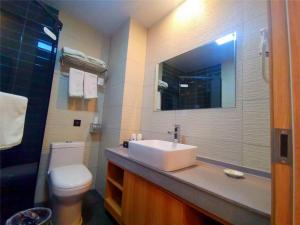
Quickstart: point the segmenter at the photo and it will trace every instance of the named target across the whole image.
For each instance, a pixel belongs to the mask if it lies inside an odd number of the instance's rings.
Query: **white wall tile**
[[[249,144],[253,144],[267,147],[271,145],[271,139],[270,135],[271,131],[270,122],[270,110],[269,99],[263,99],[261,100],[256,100],[244,101],[243,120],[243,142]]]
[[[152,85],[148,85],[143,87],[143,93],[142,108],[145,109],[152,110],[153,112],[154,108],[154,98],[155,88],[153,84]]]
[[[217,138],[210,138],[194,137],[187,136],[183,137],[185,142],[189,144],[198,146],[198,154],[200,157],[204,157],[224,162],[236,165],[242,166],[242,158],[243,152],[241,151],[242,147],[242,143],[241,142],[231,141],[226,140]]]
[[[241,112],[236,108],[230,108],[226,109],[211,109],[189,110],[182,110],[176,111],[176,115],[175,124],[181,124],[182,128],[182,133],[188,136],[198,137],[211,139],[213,137],[216,139],[233,140],[231,141],[241,140],[241,133],[242,125]]]
[[[137,107],[127,106],[123,106],[122,111],[123,109],[122,116],[122,120],[121,124],[122,130],[133,131],[139,130],[140,126],[141,114],[141,107],[135,108]]]
[[[126,85],[125,90],[123,96],[123,107],[125,106],[135,108],[141,108],[143,96],[143,86],[141,85],[137,85],[129,83],[127,84]]]
[[[269,172],[270,171],[271,161],[270,156],[271,158],[271,152],[269,147],[253,145],[243,144],[243,166],[250,168],[255,169],[261,170]]]
[[[203,12],[194,17],[183,22],[176,18],[177,8],[163,19],[148,30],[144,88],[141,121],[141,129],[145,137],[169,139],[164,135],[166,131],[172,129],[175,123],[181,124],[186,143],[194,143],[201,147],[200,153],[207,157],[240,165],[248,165],[244,159],[243,145],[247,143],[267,146],[260,151],[268,151],[269,147],[269,88],[267,83],[262,79],[260,66],[261,62],[258,54],[259,40],[259,30],[267,25],[267,6],[265,0],[244,1],[228,0],[221,1],[217,0],[202,1]],[[233,31],[237,31],[236,94],[236,108],[226,109],[211,109],[153,112],[154,99],[155,67],[157,63],[175,56],[212,41],[223,35]],[[267,168],[268,160],[257,162],[257,168],[255,164],[256,160],[252,160],[251,167],[259,169]]]
[[[158,111],[157,112],[153,112],[153,110],[149,108],[145,108],[147,109],[142,109],[141,116],[141,130],[147,131],[158,132],[166,132],[174,129],[175,119],[175,111],[166,111],[162,112]]]

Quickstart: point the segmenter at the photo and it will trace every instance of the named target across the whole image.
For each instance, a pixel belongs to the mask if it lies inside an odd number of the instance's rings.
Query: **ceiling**
[[[130,17],[135,19],[148,28],[150,27],[166,15],[182,2],[184,0],[44,0],[44,2],[75,17],[76,18],[83,21],[96,29],[107,35],[111,35]]]

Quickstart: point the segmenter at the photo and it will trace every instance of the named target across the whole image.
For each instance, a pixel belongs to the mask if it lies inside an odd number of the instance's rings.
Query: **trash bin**
[[[28,209],[17,213],[15,214],[6,221],[6,225],[51,225],[51,221],[52,213],[51,209],[42,207],[36,207],[34,208]]]

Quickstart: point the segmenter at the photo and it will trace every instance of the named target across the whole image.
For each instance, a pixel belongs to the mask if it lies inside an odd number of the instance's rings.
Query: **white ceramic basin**
[[[196,161],[196,153],[197,147],[195,146],[188,145],[170,142],[158,140],[143,140],[141,141],[131,141],[129,144],[129,157],[136,160],[144,163],[164,171],[171,171],[180,169],[194,165]]]

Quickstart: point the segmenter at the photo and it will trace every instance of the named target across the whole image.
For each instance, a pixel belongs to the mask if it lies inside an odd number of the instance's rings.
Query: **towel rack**
[[[60,60],[62,65],[74,66],[79,67],[90,72],[93,72],[98,75],[104,75],[104,80],[107,81],[108,77],[106,71],[107,73],[107,68],[99,64],[96,64],[85,59],[83,59],[76,57],[68,55],[61,55]],[[66,73],[61,73],[64,75],[69,75]]]

